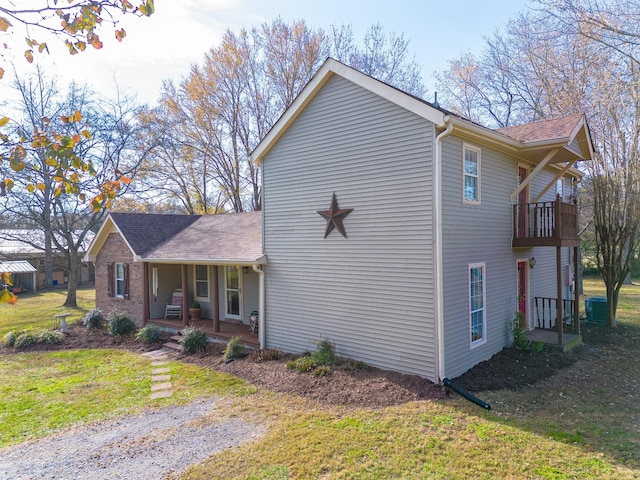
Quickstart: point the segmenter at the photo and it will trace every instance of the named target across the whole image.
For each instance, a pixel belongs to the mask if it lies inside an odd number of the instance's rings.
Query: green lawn
[[[527,478],[557,479],[586,478],[613,479],[640,478],[640,319],[640,286],[624,286],[619,310],[620,330],[584,351],[579,362],[548,380],[518,391],[475,392],[494,407],[488,412],[458,397],[446,402],[419,401],[382,409],[324,407],[302,399],[253,388],[233,378],[177,362],[171,363],[178,376],[194,380],[172,401],[184,401],[197,395],[226,393],[228,400],[217,415],[236,415],[268,425],[268,434],[251,442],[223,452],[188,470],[182,477],[187,479],[390,478],[492,479]],[[5,443],[43,434],[56,428],[101,417],[107,410],[119,415],[142,408],[148,397],[149,368],[140,356],[125,352],[90,350],[79,352],[64,352],[1,357],[0,432]],[[585,297],[604,295],[599,281],[587,280]],[[59,405],[83,404],[81,418],[69,418],[68,410]],[[125,411],[114,405],[130,404]],[[14,423],[25,423],[21,431]]]
[[[58,289],[52,291],[22,294],[17,295],[18,301],[14,306],[6,303],[0,303],[0,336],[11,330],[15,331],[35,327],[52,328],[54,321],[53,315],[68,312],[72,314],[66,321],[72,323],[82,318],[87,311],[95,307],[95,288],[80,288],[77,292],[77,300],[78,308],[62,307],[66,299],[66,290]]]

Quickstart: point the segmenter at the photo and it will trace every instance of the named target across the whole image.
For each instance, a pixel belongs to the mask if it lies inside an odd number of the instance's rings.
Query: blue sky
[[[127,30],[127,38],[120,44],[111,39],[111,27],[106,27],[102,35],[105,46],[101,51],[88,51],[74,57],[69,56],[62,45],[52,45],[54,56],[37,59],[48,68],[54,68],[63,81],[73,78],[80,82],[86,82],[96,90],[114,96],[116,82],[120,89],[136,94],[141,101],[153,103],[158,96],[163,79],[178,80],[188,73],[191,64],[200,62],[206,50],[218,44],[222,34],[228,28],[237,31],[243,27],[250,27],[280,16],[286,21],[303,18],[310,26],[326,28],[333,24],[351,24],[357,39],[361,38],[370,25],[380,22],[387,32],[403,33],[410,42],[410,48],[420,66],[431,97],[433,93],[431,74],[446,68],[447,62],[464,52],[481,53],[483,46],[483,37],[491,34],[528,6],[527,0],[439,1],[396,0],[388,2],[356,0],[326,0],[319,2],[296,0],[156,0],[156,13],[148,19],[124,18],[121,25]],[[22,73],[30,68],[22,58],[18,58],[16,63]]]

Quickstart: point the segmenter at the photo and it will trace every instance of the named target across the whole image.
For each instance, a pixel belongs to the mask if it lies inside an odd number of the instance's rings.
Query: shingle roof
[[[29,254],[40,254],[44,252],[44,231],[40,229],[0,229],[0,255],[8,256],[18,254],[26,255]],[[86,251],[94,236],[92,231],[86,232],[81,245],[80,250],[82,252]],[[66,238],[56,234],[56,238],[62,245],[66,245]],[[80,231],[72,231],[72,237],[76,243],[78,239]]]
[[[136,255],[143,256],[148,252],[170,239],[196,221],[201,217],[197,215],[152,214],[140,213],[127,213],[111,212],[110,216],[128,243],[134,251]]]
[[[496,129],[497,132],[519,141],[524,142],[549,141],[556,139],[565,139],[569,137],[583,117],[582,113],[535,122],[517,126],[513,126]]]
[[[262,239],[261,212],[249,212],[245,213],[205,215],[167,241],[148,251],[145,257],[153,259],[199,261],[225,261],[252,262],[263,256],[262,245]]]

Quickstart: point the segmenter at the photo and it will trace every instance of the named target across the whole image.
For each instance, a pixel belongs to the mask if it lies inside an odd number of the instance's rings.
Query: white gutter
[[[437,363],[438,377],[441,381],[446,377],[444,365],[445,361],[444,350],[444,324],[443,301],[443,281],[442,226],[442,139],[452,133],[453,125],[448,115],[444,117],[444,122],[446,129],[435,138],[436,146],[434,164],[433,200],[435,236],[434,237],[434,269],[435,291],[435,319],[437,346]]]
[[[260,349],[265,349],[265,281],[264,272],[259,264],[255,263],[252,266],[253,270],[259,274],[259,302],[258,329]]]

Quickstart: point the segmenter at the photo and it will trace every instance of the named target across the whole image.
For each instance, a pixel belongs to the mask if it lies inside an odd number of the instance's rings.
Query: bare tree
[[[160,194],[165,201],[181,202],[184,211],[191,213],[213,213],[226,210],[237,212],[261,209],[261,199],[259,171],[249,160],[250,153],[331,54],[382,80],[416,94],[424,92],[418,66],[408,59],[408,43],[403,36],[386,35],[379,24],[371,28],[362,47],[356,45],[349,27],[333,28],[333,38],[321,30],[311,28],[303,20],[286,23],[281,18],[238,33],[227,31],[220,44],[206,53],[202,64],[193,66],[189,74],[179,86],[165,82],[159,106],[147,115],[147,123],[152,133],[150,137],[152,157],[144,169],[143,181],[145,186]]]
[[[18,220],[19,224],[34,226],[44,233],[44,245],[34,241],[32,245],[44,250],[45,286],[52,287],[54,248],[64,256],[64,266],[68,274],[68,289],[65,306],[76,307],[76,289],[78,284],[79,254],[88,233],[100,224],[105,214],[105,208],[96,209],[85,201],[84,196],[68,192],[57,184],[55,180],[57,166],[49,160],[47,146],[39,143],[37,132],[45,126],[55,126],[55,130],[71,139],[79,139],[81,135],[88,137],[77,145],[79,157],[89,160],[94,169],[77,175],[73,186],[91,195],[101,195],[102,187],[118,172],[129,175],[135,167],[137,159],[133,149],[136,134],[136,107],[129,99],[121,98],[114,103],[98,98],[94,92],[73,83],[65,94],[58,89],[56,80],[45,76],[41,71],[36,76],[24,78],[16,77],[14,84],[21,96],[21,113],[15,115],[22,120],[17,127],[30,141],[30,148],[24,152],[26,168],[14,174],[15,182],[22,187],[3,198],[4,216]],[[65,122],[67,111],[85,111],[85,121],[91,124],[91,136],[76,122]]]

